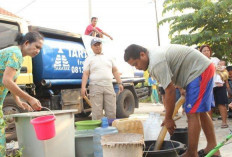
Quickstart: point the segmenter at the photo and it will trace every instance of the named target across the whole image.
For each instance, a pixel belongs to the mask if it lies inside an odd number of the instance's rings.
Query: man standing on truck
[[[41,110],[41,105],[39,101],[25,92],[20,89],[15,82],[20,73],[20,70],[22,66],[24,56],[29,56],[34,57],[38,54],[43,45],[43,36],[37,32],[30,32],[24,35],[20,34],[17,36],[15,41],[17,41],[19,46],[13,46],[0,50],[0,157],[4,157],[5,155],[5,124],[4,122],[2,109],[4,100],[9,90],[13,96],[15,100],[16,104],[24,110],[33,111],[33,109],[36,110]],[[20,101],[20,97],[21,98],[28,102],[31,105],[29,105],[25,102]]]
[[[91,20],[91,24],[87,26],[86,30],[85,31],[85,35],[87,35],[95,37],[103,38],[103,34],[104,35],[108,37],[112,40],[114,39],[109,35],[101,30],[101,29],[96,26],[97,24],[98,18],[96,17],[92,17]]]
[[[209,111],[214,104],[213,99],[213,78],[215,70],[213,63],[196,49],[180,45],[171,45],[163,47],[157,47],[154,49],[149,50],[139,45],[132,44],[125,49],[124,60],[133,66],[140,70],[148,70],[150,74],[160,82],[165,90],[165,95],[163,103],[165,104],[166,110],[165,118],[162,125],[166,126],[168,132],[172,135],[176,126],[172,118],[172,115],[175,107],[176,91],[175,85],[186,89],[186,97],[185,110],[188,120],[188,149],[183,155],[183,157],[193,157],[204,156],[212,149],[216,146],[216,139],[213,124],[211,119],[207,112]],[[201,126],[205,134],[207,141],[207,147],[198,152],[197,151]],[[216,152],[214,156],[219,156],[220,152]]]
[[[82,97],[86,96],[87,94],[86,87],[88,79],[89,77],[89,89],[90,93],[89,93],[91,104],[92,102],[92,119],[95,120],[101,119],[103,116],[103,107],[107,118],[111,119],[115,119],[116,117],[116,95],[113,87],[112,80],[113,79],[112,75],[112,73],[115,78],[119,86],[119,91],[121,92],[123,91],[123,87],[118,70],[114,62],[111,58],[105,56],[102,52],[102,42],[99,38],[95,38],[91,40],[91,47],[95,55],[89,57],[85,60],[84,65],[82,80],[82,84],[81,93]]]

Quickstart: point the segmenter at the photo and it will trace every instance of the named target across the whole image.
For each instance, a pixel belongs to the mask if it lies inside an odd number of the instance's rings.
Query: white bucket
[[[143,135],[139,134],[129,133],[121,133],[117,134],[114,134],[102,136],[101,140],[101,144],[103,148],[103,157],[142,157],[143,153],[143,148],[144,142]]]

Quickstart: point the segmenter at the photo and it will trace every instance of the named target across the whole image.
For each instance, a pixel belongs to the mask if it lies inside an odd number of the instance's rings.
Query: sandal
[[[204,151],[204,149],[200,149],[202,150],[198,151],[198,156],[201,157],[205,157],[207,155]],[[213,155],[210,157],[221,157],[221,155]]]
[[[200,149],[202,150],[198,151],[198,156],[200,157],[204,157],[208,154],[205,154],[204,149]]]
[[[221,128],[228,128],[228,124],[223,124],[222,123]]]

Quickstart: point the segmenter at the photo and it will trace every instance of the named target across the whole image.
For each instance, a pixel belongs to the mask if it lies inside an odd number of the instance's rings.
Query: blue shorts
[[[213,77],[215,72],[215,68],[212,62],[208,67],[202,74],[187,85],[186,92],[186,102],[184,108],[185,108],[185,112],[188,113],[206,112],[211,110],[212,109],[210,108],[215,106],[214,102],[213,89]]]

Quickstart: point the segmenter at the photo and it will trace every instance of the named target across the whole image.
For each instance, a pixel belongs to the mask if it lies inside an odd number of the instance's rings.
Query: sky
[[[123,58],[123,54],[126,47],[131,44],[138,44],[146,47],[156,46],[158,45],[155,13],[155,6],[153,0],[0,0],[0,7],[5,9],[29,21],[33,25],[42,26],[82,34],[84,34],[86,28],[90,23],[90,17],[94,16],[98,17],[98,21],[97,26],[109,35],[113,37],[113,41],[106,37],[114,48],[113,53],[117,53],[118,58]],[[166,24],[160,27],[160,39],[161,45],[169,44],[168,33],[169,26]],[[159,20],[163,19],[162,14],[162,5],[164,0],[157,0],[157,11]]]
[[[89,2],[91,2],[91,15],[99,18],[97,26],[107,33],[113,37],[115,42],[120,43],[126,44],[135,43],[145,45],[153,44],[157,45],[157,37],[155,19],[155,9],[154,5],[153,0],[0,0],[0,6],[5,9],[31,22],[31,24],[41,26],[69,31],[78,33],[83,34],[87,25],[90,23],[89,14]],[[169,43],[168,34],[168,25],[160,27],[161,45]],[[159,17],[157,18],[162,19],[161,15],[162,9],[162,4],[164,0],[157,0],[157,10]]]

